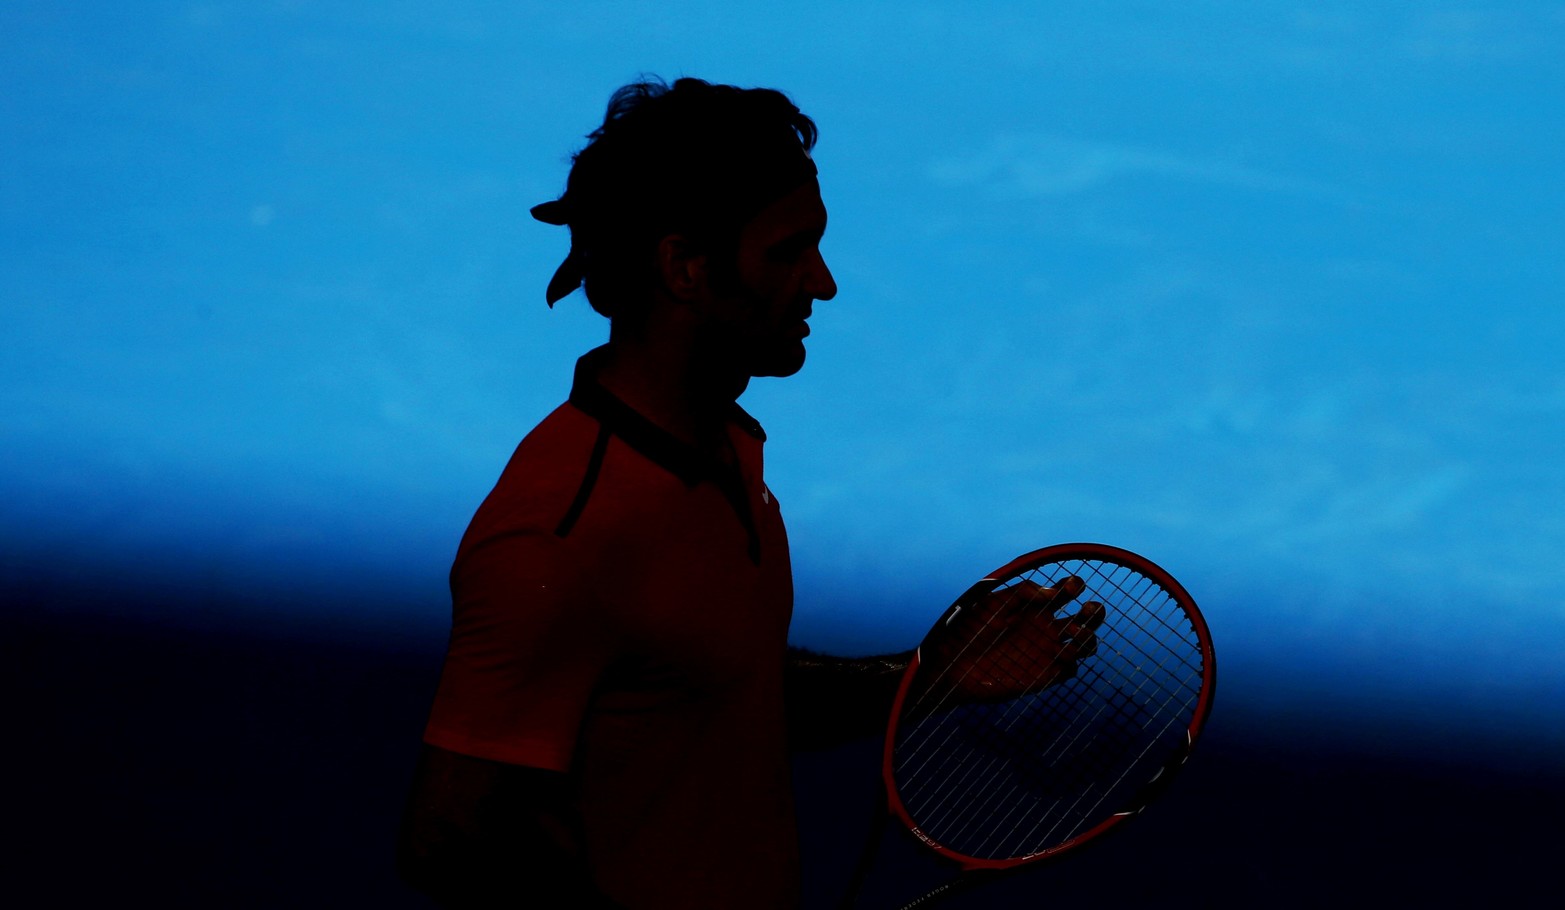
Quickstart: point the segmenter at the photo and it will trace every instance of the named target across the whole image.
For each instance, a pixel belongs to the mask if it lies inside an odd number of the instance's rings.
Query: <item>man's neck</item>
[[[728,408],[747,387],[748,376],[738,376],[698,357],[693,344],[671,344],[664,338],[653,344],[641,338],[612,338],[597,379],[601,387],[674,436],[708,452],[724,445]]]

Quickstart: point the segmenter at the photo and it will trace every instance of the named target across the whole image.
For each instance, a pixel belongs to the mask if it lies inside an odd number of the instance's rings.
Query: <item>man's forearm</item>
[[[804,649],[790,648],[788,654],[786,689],[790,743],[793,749],[820,749],[884,733],[901,676],[912,656],[912,651],[870,657],[848,658],[822,654]]]

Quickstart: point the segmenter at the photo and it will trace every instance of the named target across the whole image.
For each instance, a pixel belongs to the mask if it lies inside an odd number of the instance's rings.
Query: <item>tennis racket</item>
[[[924,639],[902,677],[890,719],[883,752],[884,805],[842,905],[853,907],[889,817],[895,817],[925,846],[961,869],[960,876],[903,907],[921,907],[991,875],[1060,856],[1112,831],[1157,798],[1189,756],[1211,708],[1215,684],[1215,657],[1207,625],[1187,591],[1163,569],[1137,554],[1105,545],[1080,543],[1053,546],[1021,556],[972,586],[946,611]]]

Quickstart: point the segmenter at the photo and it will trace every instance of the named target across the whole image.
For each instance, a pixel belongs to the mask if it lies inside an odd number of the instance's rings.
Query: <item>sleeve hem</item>
[[[426,744],[470,757],[565,773],[571,769],[571,749],[559,743],[538,739],[519,738],[501,741],[431,727],[426,729],[423,740]]]

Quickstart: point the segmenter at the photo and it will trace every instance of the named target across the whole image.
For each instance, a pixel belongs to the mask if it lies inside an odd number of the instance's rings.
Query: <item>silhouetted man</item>
[[[524,439],[463,538],[452,570],[453,630],[403,833],[399,859],[406,878],[452,907],[786,908],[797,905],[798,853],[789,779],[786,686],[798,743],[882,726],[903,658],[840,661],[786,650],[793,591],[788,546],[778,503],[762,478],[762,427],[735,403],[753,376],[790,376],[803,366],[812,304],[838,292],[818,247],[828,220],[811,162],[816,126],[781,93],[680,80],[672,86],[638,82],[615,92],[602,125],[575,157],[564,196],[532,210],[538,220],[570,227],[572,250],[547,287],[549,305],[583,285],[592,307],[610,319],[609,342],[579,360],[570,397]]]
[[[637,82],[614,93],[604,120],[574,161],[563,197],[532,209],[538,219],[571,228],[571,251],[547,286],[550,305],[583,285],[592,307],[610,319],[609,342],[579,359],[570,397],[524,439],[467,530],[452,568],[453,630],[405,820],[398,859],[406,879],[450,907],[792,908],[798,901],[798,852],[787,748],[826,744],[883,729],[905,655],[851,660],[787,650],[793,582],[782,514],[762,475],[763,430],[736,402],[753,376],[789,376],[803,367],[811,306],[838,291],[818,248],[828,220],[811,160],[816,126],[781,93],[680,79],[673,87]],[[1021,646],[1058,655],[1061,679],[1091,646],[1091,635],[1049,615],[1080,588],[1034,588],[1039,611],[1001,618]],[[965,678],[960,649],[935,641],[927,657]],[[1017,693],[976,675],[974,698],[1000,698]],[[999,614],[1000,603],[976,605],[965,614],[981,628]]]

